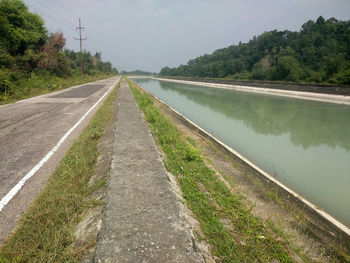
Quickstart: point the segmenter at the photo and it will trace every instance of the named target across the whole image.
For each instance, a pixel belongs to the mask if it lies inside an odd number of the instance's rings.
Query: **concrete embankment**
[[[155,79],[164,81],[180,83],[194,85],[198,85],[217,88],[230,89],[240,91],[259,93],[280,96],[295,98],[300,99],[311,100],[325,102],[343,104],[350,105],[350,96],[344,95],[329,94],[312,92],[279,89],[277,88],[270,88],[238,85],[209,82],[197,81],[192,81],[177,79],[157,78],[153,78]]]
[[[204,262],[202,256],[196,251],[194,237],[185,220],[181,216],[179,203],[159,154],[157,148],[144,119],[136,104],[132,94],[128,87],[127,83],[123,80],[120,90],[118,100],[117,118],[114,135],[113,151],[105,201],[102,227],[99,233],[95,251],[94,262]]]
[[[277,89],[284,90],[297,91],[317,93],[350,96],[350,85],[342,85],[340,86],[336,85],[316,83],[315,84],[284,82],[269,81],[239,80],[228,79],[212,78],[186,77],[171,77],[167,76],[163,78],[180,80],[212,83],[223,84],[235,85],[242,86],[248,86],[262,88]]]
[[[243,165],[247,170],[247,174],[252,174],[258,178],[260,178],[262,183],[269,189],[277,189],[280,196],[285,202],[293,203],[293,206],[297,208],[306,220],[308,225],[308,230],[312,232],[315,237],[339,244],[346,248],[349,243],[350,245],[350,229],[331,216],[308,201],[281,183],[273,177],[251,162],[239,153],[216,138],[191,121],[159,99],[148,92],[149,91],[143,90],[163,105],[168,108],[174,117],[179,120],[185,125],[213,143],[217,149],[229,156]]]

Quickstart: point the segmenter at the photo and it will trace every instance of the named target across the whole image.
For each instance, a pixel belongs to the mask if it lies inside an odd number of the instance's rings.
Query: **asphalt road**
[[[65,135],[89,110],[110,88],[117,81],[116,77],[95,82],[75,87],[0,107],[0,229],[0,244],[14,227],[17,221],[31,202],[44,186],[48,178],[74,140],[81,132],[102,102],[97,105],[63,142],[57,150],[24,185],[18,193],[1,209],[1,203],[18,184],[34,167],[38,167],[39,162],[56,146]]]

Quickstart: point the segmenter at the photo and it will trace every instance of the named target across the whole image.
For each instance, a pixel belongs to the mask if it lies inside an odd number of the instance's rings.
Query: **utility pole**
[[[86,38],[82,38],[82,32],[80,31],[84,30],[83,31],[85,30],[84,27],[81,26],[81,20],[79,17],[79,26],[75,28],[77,29],[75,30],[79,30],[79,38],[74,38],[75,40],[79,40],[80,42],[80,61],[81,73],[83,76],[84,65],[83,67],[82,51],[82,41],[88,39]]]

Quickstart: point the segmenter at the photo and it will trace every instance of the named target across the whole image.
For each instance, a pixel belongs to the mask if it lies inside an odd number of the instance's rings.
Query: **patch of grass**
[[[0,105],[11,103],[24,99],[49,93],[60,90],[70,87],[102,79],[108,78],[113,76],[103,73],[97,73],[99,74],[81,76],[80,74],[75,74],[71,76],[67,77],[59,77],[48,74],[43,74],[33,75],[30,77],[21,79],[16,82],[11,84],[11,90],[10,95],[6,96],[0,96]]]
[[[168,170],[174,175],[184,174],[178,181],[188,206],[195,214],[200,224],[205,239],[211,246],[213,255],[219,257],[221,262],[269,262],[273,259],[279,260],[279,262],[293,262],[291,255],[293,252],[286,247],[284,242],[278,241],[264,225],[262,220],[252,214],[250,208],[245,205],[240,196],[232,194],[225,184],[216,176],[214,171],[206,166],[204,161],[200,154],[199,150],[186,141],[179,132],[160,112],[153,104],[152,98],[147,94],[140,91],[135,83],[128,80],[129,85],[139,106],[144,113],[147,121],[157,141],[165,155],[165,164]]]
[[[47,185],[35,200],[28,210],[26,211],[14,233],[5,241],[0,249],[0,262],[79,262],[78,254],[80,253],[73,248],[74,234],[75,227],[80,220],[81,215],[85,213],[89,208],[102,204],[97,200],[92,200],[88,197],[94,190],[105,185],[105,181],[100,181],[93,185],[89,186],[88,182],[93,173],[99,155],[97,144],[100,138],[113,115],[113,106],[117,93],[118,84],[110,94],[95,114],[90,122],[73,144],[49,180]]]
[[[189,137],[186,137],[186,141],[189,143],[194,147],[196,147],[196,142],[194,141],[195,140]]]

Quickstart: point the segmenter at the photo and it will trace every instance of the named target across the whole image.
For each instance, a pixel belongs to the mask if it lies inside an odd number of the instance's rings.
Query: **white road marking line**
[[[32,177],[50,158],[59,148],[62,144],[67,138],[75,129],[86,117],[99,103],[108,93],[116,84],[119,80],[121,78],[118,78],[113,84],[97,102],[92,106],[76,124],[70,129],[66,132],[66,133],[60,140],[44,158],[29,172],[6,194],[7,195],[3,197],[0,202],[0,213],[3,209],[20,190],[24,185],[26,181]]]

